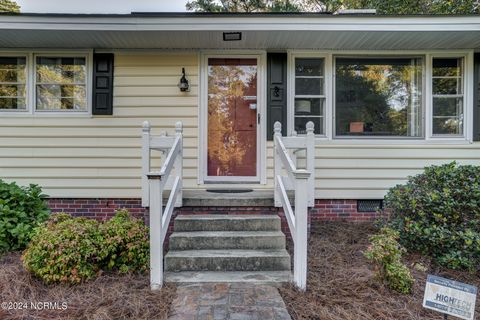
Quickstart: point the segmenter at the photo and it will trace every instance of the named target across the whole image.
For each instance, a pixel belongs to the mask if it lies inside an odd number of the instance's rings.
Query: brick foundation
[[[126,208],[135,216],[142,219],[148,224],[148,209],[141,207],[141,198],[125,198],[121,199],[107,198],[86,199],[64,198],[51,198],[48,202],[52,212],[65,212],[74,216],[78,216],[102,220],[106,220],[112,217],[118,209]],[[315,201],[315,206],[309,210],[308,225],[321,221],[348,221],[352,222],[371,221],[381,217],[381,214],[374,212],[357,212],[357,200],[321,200],[319,199]],[[175,209],[174,216],[181,214],[272,214],[279,215],[282,221],[282,231],[289,237],[288,224],[282,209],[273,207],[223,207],[184,207]],[[173,231],[173,218],[167,236]]]

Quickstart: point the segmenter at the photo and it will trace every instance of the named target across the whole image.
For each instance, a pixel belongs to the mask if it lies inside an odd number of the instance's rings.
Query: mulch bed
[[[404,295],[393,292],[377,281],[374,277],[372,269],[362,253],[369,243],[368,236],[378,231],[370,224],[325,223],[314,226],[309,243],[309,253],[307,291],[303,293],[298,291],[292,284],[286,285],[279,289],[282,296],[293,319],[349,320],[386,319],[444,319],[441,314],[422,308],[423,296],[427,273],[433,274],[475,285],[480,288],[480,274],[475,274],[448,270],[434,266],[428,260],[417,255],[408,255],[405,259],[405,263],[409,266],[416,281],[411,295]],[[412,267],[417,263],[421,263],[429,269],[425,272]],[[476,316],[480,318],[480,297],[476,304]]]
[[[25,303],[29,308],[18,310],[6,310],[0,309],[0,319],[4,320],[15,319],[55,320],[78,319],[108,320],[119,319],[167,319],[173,299],[175,298],[176,288],[171,285],[167,285],[161,290],[153,292],[149,289],[149,275],[120,275],[112,273],[105,273],[93,280],[77,285],[46,285],[26,272],[22,267],[19,253],[12,253],[0,258],[0,302],[18,302]],[[31,305],[31,301],[39,308],[44,310],[34,310]],[[51,302],[51,306],[42,307],[42,302]],[[58,302],[57,306],[52,304]]]

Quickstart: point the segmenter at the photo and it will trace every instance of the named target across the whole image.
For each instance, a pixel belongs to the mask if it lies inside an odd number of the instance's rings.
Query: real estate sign
[[[428,275],[426,285],[423,303],[423,307],[463,319],[470,320],[474,320],[475,305],[477,292],[477,288],[474,286],[432,275]]]

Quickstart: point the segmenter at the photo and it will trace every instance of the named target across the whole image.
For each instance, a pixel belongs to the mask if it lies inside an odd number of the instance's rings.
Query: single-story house
[[[282,136],[305,136],[313,122],[314,144],[314,207],[312,217],[318,219],[371,219],[377,206],[389,188],[402,182],[428,165],[456,161],[467,164],[480,164],[480,102],[479,98],[480,54],[480,16],[383,16],[371,14],[310,14],[304,13],[240,14],[171,13],[93,14],[24,14],[0,14],[0,178],[22,184],[38,183],[49,196],[52,208],[82,215],[109,216],[116,207],[127,207],[134,212],[142,214],[142,122],[149,121],[152,134],[173,133],[178,120],[183,123],[183,205],[177,212],[221,212],[231,210],[250,212],[274,212],[274,123],[280,121]],[[160,155],[151,158],[160,164]]]

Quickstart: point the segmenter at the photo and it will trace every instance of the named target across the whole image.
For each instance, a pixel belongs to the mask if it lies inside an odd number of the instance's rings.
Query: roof
[[[480,15],[459,16],[441,15],[419,15],[399,16],[377,15],[336,15],[324,13],[245,13],[134,12],[130,14],[68,14],[42,13],[0,14],[0,46],[6,48],[104,48],[207,49],[323,49],[356,50],[452,49],[480,49]],[[221,34],[226,31],[238,31],[243,33],[242,42],[223,42]]]

